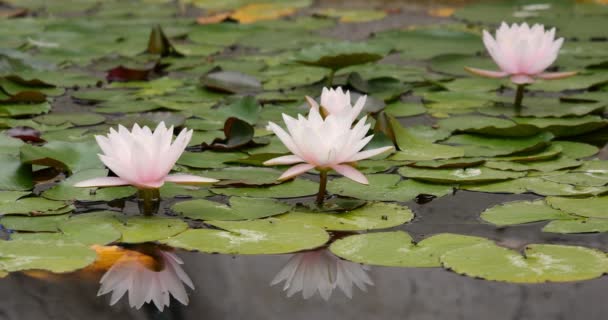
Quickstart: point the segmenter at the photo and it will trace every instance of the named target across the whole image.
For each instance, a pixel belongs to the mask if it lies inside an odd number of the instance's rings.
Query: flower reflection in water
[[[335,288],[340,288],[348,298],[352,298],[353,290],[353,285],[366,292],[366,285],[374,285],[367,272],[371,267],[343,260],[335,256],[325,248],[320,250],[298,253],[293,255],[272,281],[270,285],[275,285],[281,282],[285,281],[283,288],[289,298],[301,290],[304,299],[308,299],[318,292],[321,297],[327,301]]]
[[[139,309],[146,303],[152,302],[162,312],[165,306],[170,306],[170,295],[186,306],[190,302],[184,285],[194,289],[193,283],[182,267],[183,261],[173,253],[156,248],[146,248],[145,254],[135,251],[121,249],[105,251],[119,252],[119,256],[100,280],[101,286],[97,295],[104,295],[112,292],[110,301],[110,305],[115,305],[128,291],[128,298],[130,306]],[[106,248],[118,248],[116,247],[102,247]],[[99,254],[100,249],[96,248]]]

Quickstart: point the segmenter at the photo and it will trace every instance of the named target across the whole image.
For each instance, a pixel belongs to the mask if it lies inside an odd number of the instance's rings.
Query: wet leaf
[[[355,262],[374,265],[400,267],[437,267],[441,266],[439,259],[443,254],[459,248],[464,248],[478,244],[491,242],[483,238],[449,233],[437,234],[423,240],[416,244],[408,234],[402,231],[394,231],[392,232],[380,232],[356,235],[337,240],[330,247],[330,251],[340,257]]]
[[[555,220],[548,223],[542,230],[544,232],[559,233],[566,234],[581,233],[585,233],[608,232],[608,219],[584,218],[577,218],[579,219],[559,220]]]
[[[412,200],[420,194],[430,194],[439,197],[452,193],[454,187],[450,186],[431,184],[410,180],[402,180],[398,175],[392,174],[376,174],[372,175],[368,175],[369,185],[363,185],[346,178],[342,178],[331,180],[328,184],[328,190],[332,193],[365,200],[388,201],[393,201],[406,202]]]
[[[288,213],[278,217],[283,221],[291,221],[320,227],[326,230],[337,231],[358,231],[379,229],[383,229],[392,227],[407,223],[414,218],[414,213],[407,207],[395,204],[378,202],[374,203],[369,203],[362,207],[340,213],[302,212],[297,211]]]
[[[82,244],[60,241],[14,240],[12,241],[0,241],[0,269],[10,272],[26,270],[45,270],[58,273],[69,272],[83,268],[95,261],[97,253],[86,246]]]
[[[216,194],[231,196],[262,198],[291,198],[302,197],[316,194],[318,190],[318,183],[303,179],[296,179],[292,181],[281,183],[282,184],[266,187],[253,187],[231,188],[212,188],[211,191]]]
[[[501,281],[517,283],[533,283],[577,281],[597,278],[607,271],[608,261],[606,254],[600,251],[583,247],[545,244],[532,244],[527,246],[524,251],[524,255],[518,252],[490,243],[486,243],[454,250],[446,253],[441,258],[442,265],[457,273],[473,277],[496,281]]]
[[[572,198],[550,197],[546,198],[546,202],[552,207],[577,216],[596,218],[608,218],[608,212],[605,207],[608,203],[608,196],[602,196],[600,197],[596,197],[580,199]]]
[[[251,198],[231,197],[226,205],[225,204],[209,200],[200,199],[189,201],[180,202],[173,205],[172,210],[188,218],[202,220],[218,220],[222,221],[233,220],[250,220],[263,218],[287,212],[291,209],[290,205],[271,199],[261,199]]]
[[[52,141],[40,147],[29,145],[25,145],[21,147],[21,162],[64,169],[73,173],[86,169],[103,168],[104,166],[97,155],[100,151],[97,145],[85,142],[79,143],[72,143],[60,141]]]
[[[222,92],[231,93],[254,93],[262,90],[262,84],[257,78],[240,72],[232,71],[217,71],[215,72],[209,73],[201,77],[201,83],[204,87]]]
[[[552,208],[542,200],[537,200],[533,201],[515,201],[502,204],[487,209],[481,213],[481,219],[490,223],[501,226],[521,224],[540,221],[553,220],[568,220],[573,218],[572,216],[562,211]]]
[[[477,167],[458,169],[427,169],[407,167],[401,167],[398,171],[401,175],[408,178],[420,180],[437,183],[460,184],[472,184],[520,178],[526,175],[525,173],[515,172],[511,172],[482,167]]]
[[[8,154],[0,154],[0,190],[14,190],[18,191],[23,190],[30,190],[33,186],[31,165],[22,164],[18,157]]]
[[[396,143],[400,150],[390,157],[391,160],[412,160],[416,161],[421,160],[430,160],[452,158],[462,157],[465,153],[462,149],[450,146],[432,143],[418,138],[412,135],[408,130],[401,126],[397,120],[393,118],[389,118],[391,127],[395,135]]]
[[[41,197],[54,200],[103,201],[109,201],[128,197],[133,195],[136,193],[136,189],[129,186],[97,188],[84,188],[74,187],[75,183],[89,179],[108,176],[108,171],[104,169],[89,169],[81,171],[43,192]]]
[[[294,60],[302,64],[322,67],[336,70],[353,65],[362,64],[379,60],[388,53],[388,49],[383,46],[367,44],[368,43],[340,42],[332,42],[325,44],[321,44],[310,47],[304,48],[294,56]]]
[[[312,249],[316,248],[324,244],[329,240],[329,236],[322,228],[290,222],[285,222],[273,218],[261,220],[247,221],[220,221],[207,223],[224,230],[206,229],[192,229],[162,242],[167,245],[188,250],[195,250],[208,253],[239,254],[280,254]]]

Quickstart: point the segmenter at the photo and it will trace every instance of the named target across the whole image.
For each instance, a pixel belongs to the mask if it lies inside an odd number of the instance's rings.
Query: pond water
[[[606,319],[605,295],[608,269],[608,167],[606,106],[608,102],[608,7],[601,1],[312,1],[184,0],[75,1],[9,0],[0,3],[0,185],[0,319],[467,319]],[[325,175],[312,170],[286,181],[277,179],[288,167],[263,163],[299,149],[319,152],[327,139],[344,149],[357,143],[308,126],[301,136],[318,143],[311,147],[290,129],[295,149],[268,122],[291,125],[282,115],[314,114],[327,123],[336,116],[324,103],[329,95],[355,105],[361,100],[372,139],[363,152],[391,146],[384,154],[339,163],[348,168],[330,171],[326,197],[314,197]],[[579,73],[560,80],[542,80],[546,73],[534,72],[532,82],[521,86],[516,77],[491,79],[470,75],[463,67],[499,70],[481,41],[483,28],[493,33],[502,21],[552,26],[565,41],[555,61],[546,71]],[[159,187],[124,178],[154,171],[173,149],[149,153],[159,140],[113,149],[94,135],[127,136],[126,131],[107,134],[119,125],[156,127],[161,123],[194,131],[170,166],[178,181],[163,173]],[[196,186],[176,184],[187,175],[220,180]],[[98,178],[140,187],[83,183]],[[540,36],[519,42],[513,51],[538,40]],[[367,178],[369,186],[353,182],[360,179],[354,166]],[[337,91],[327,92],[325,87],[350,89],[348,97]],[[351,120],[343,131],[356,131]]]

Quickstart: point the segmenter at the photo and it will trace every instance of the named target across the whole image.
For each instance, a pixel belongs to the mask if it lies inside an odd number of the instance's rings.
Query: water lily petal
[[[173,174],[165,177],[165,181],[167,182],[171,182],[181,184],[191,184],[210,183],[214,183],[219,181],[219,180],[211,178],[203,177],[194,175],[184,174]]]
[[[464,67],[465,70],[473,74],[489,78],[502,78],[508,76],[508,73],[503,71],[493,71],[470,67]]]
[[[350,179],[356,182],[363,184],[369,184],[369,183],[367,179],[361,172],[349,165],[335,165],[331,167],[331,168],[337,172]]]
[[[562,79],[576,75],[579,72],[573,71],[571,72],[547,72],[538,74],[537,77],[541,79],[548,80]]]
[[[529,84],[534,82],[534,79],[531,77],[527,75],[514,75],[510,78],[512,82],[519,85],[524,84]]]
[[[74,184],[75,187],[103,187],[116,186],[129,185],[129,182],[118,177],[97,177],[99,178],[94,178],[78,182],[78,183]]]
[[[294,155],[287,155],[268,160],[263,163],[265,165],[288,165],[302,162],[306,162],[303,159],[298,156]]]
[[[298,164],[293,166],[284,172],[278,179],[279,180],[286,180],[292,178],[296,176],[304,173],[314,168],[316,166],[311,164],[305,163],[302,164]]]

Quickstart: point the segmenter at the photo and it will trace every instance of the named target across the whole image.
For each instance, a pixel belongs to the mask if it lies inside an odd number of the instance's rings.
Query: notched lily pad
[[[492,207],[481,213],[481,219],[488,222],[499,226],[503,226],[550,220],[563,220],[572,219],[572,216],[562,211],[552,208],[546,204],[544,200],[537,200],[533,201],[514,201]]]
[[[401,175],[408,178],[438,183],[461,184],[471,184],[505,180],[519,178],[525,176],[525,173],[517,172],[511,172],[482,167],[477,167],[458,169],[425,169],[406,167],[401,167],[398,171]]]
[[[490,240],[478,237],[447,233],[434,235],[415,244],[410,236],[402,231],[393,231],[353,235],[336,241],[330,246],[330,250],[339,257],[355,262],[383,266],[406,267],[437,267],[441,266],[439,259],[444,253],[460,248],[467,247],[482,243],[490,243]]]
[[[58,241],[24,240],[13,240],[9,241],[0,241],[0,269],[5,271],[12,272],[26,270],[44,270],[58,273],[71,272],[85,267],[95,261],[96,257],[96,253],[88,247],[82,244],[72,242]]]
[[[282,221],[291,221],[318,226],[324,229],[334,231],[358,231],[389,228],[409,222],[414,218],[414,213],[407,207],[396,204],[376,202],[377,203],[369,203],[365,206],[348,211],[339,213],[317,212],[291,212],[279,217]]]
[[[192,229],[162,242],[173,247],[189,250],[194,250],[209,253],[238,254],[280,254],[312,249],[316,248],[326,243],[329,239],[329,235],[320,227],[291,222],[286,222],[271,218],[270,219],[247,221],[209,221],[207,223],[224,230],[210,229]]]
[[[454,250],[446,253],[441,258],[442,265],[457,273],[472,277],[482,278],[488,280],[501,281],[517,283],[533,283],[578,281],[596,278],[605,273],[608,267],[608,258],[605,253],[597,250],[575,246],[540,244],[531,244],[526,247],[523,254],[491,243],[486,243]]]
[[[180,202],[173,205],[172,210],[183,216],[193,219],[206,220],[218,220],[222,221],[235,220],[249,220],[263,218],[287,212],[292,208],[290,205],[273,199],[263,199],[249,198],[231,197],[226,205],[225,204],[209,200],[200,199],[189,201]]]

